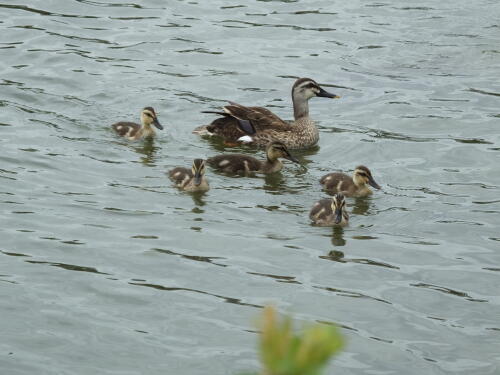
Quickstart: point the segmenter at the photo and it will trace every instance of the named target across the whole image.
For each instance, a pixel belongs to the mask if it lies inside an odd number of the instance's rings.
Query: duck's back
[[[250,156],[241,154],[230,154],[228,155],[218,155],[207,159],[207,163],[213,168],[220,171],[227,173],[240,174],[244,174],[259,171],[261,167],[261,162],[258,160]]]
[[[126,137],[134,137],[137,133],[141,127],[141,125],[136,123],[130,122],[119,122],[114,124],[113,123],[112,127],[119,136]]]
[[[349,191],[354,185],[351,177],[343,173],[335,172],[336,173],[331,173],[324,176],[320,179],[320,182],[328,192],[335,193],[346,191]]]
[[[333,221],[332,200],[330,199],[321,199],[314,204],[310,211],[309,216],[313,223],[319,225],[330,225]]]
[[[217,135],[223,137],[226,141],[235,142],[239,140],[242,136],[248,135],[259,134],[259,138],[268,131],[287,131],[290,125],[290,123],[283,120],[269,110],[263,107],[247,107],[230,101],[230,104],[223,107],[224,112],[215,112],[224,116],[214,120],[211,124],[205,126],[201,126],[195,129],[194,132],[201,135]],[[270,137],[266,136],[264,141],[255,144],[264,146],[270,141],[279,139],[279,137]]]
[[[176,185],[181,186],[185,185],[187,182],[193,178],[193,174],[191,170],[187,168],[181,167],[177,167],[169,171],[169,176],[171,180],[173,180]]]
[[[233,117],[226,116],[228,117],[221,117],[216,119],[210,124],[206,126],[206,130],[207,130],[209,134],[221,136],[228,142],[237,142],[239,138],[246,134],[239,128],[238,120]],[[203,127],[197,128],[202,129]]]

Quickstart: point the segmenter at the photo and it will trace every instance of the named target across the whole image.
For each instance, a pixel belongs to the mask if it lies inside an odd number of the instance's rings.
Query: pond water
[[[254,321],[262,306],[269,303],[305,322],[317,321],[340,324],[348,342],[344,352],[329,365],[328,374],[494,374],[500,370],[500,135],[500,3],[496,1],[218,1],[161,1],[21,0],[0,2],[0,148],[0,276],[1,316],[0,365],[3,374],[230,374],[259,368]],[[172,168],[223,152],[243,152],[262,157],[262,151],[244,147],[229,148],[216,140],[205,140],[190,133],[194,127],[211,122],[215,116],[200,111],[216,110],[227,101],[265,106],[286,119],[293,117],[289,90],[297,77],[311,77],[342,98],[335,101],[319,98],[310,101],[310,113],[321,128],[318,147],[295,154],[308,169],[287,162],[282,172],[268,177],[229,177],[207,171],[211,189],[206,195],[189,195],[174,188],[164,173]],[[325,196],[317,180],[328,171],[352,171],[358,164],[368,165],[382,190],[365,199],[347,199],[352,221],[345,229],[310,226],[307,212],[315,201]],[[114,136],[109,125],[120,120],[137,120],[143,106],[153,106],[165,128],[153,142],[128,142]]]

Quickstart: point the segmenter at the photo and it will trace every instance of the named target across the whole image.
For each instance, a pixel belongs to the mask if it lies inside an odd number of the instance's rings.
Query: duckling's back
[[[227,155],[218,155],[207,159],[207,163],[213,168],[220,171],[225,173],[238,174],[245,174],[259,171],[261,168],[261,162],[253,157],[241,154],[231,154]]]
[[[320,180],[320,182],[329,193],[335,193],[348,191],[354,187],[354,184],[351,177],[343,173],[335,172],[336,173],[331,173],[323,176]]]
[[[127,136],[128,137],[133,137],[141,127],[141,125],[133,122],[119,122],[114,124],[113,123],[112,127],[119,136],[123,137]]]
[[[321,199],[314,204],[310,211],[309,216],[313,223],[317,225],[331,225],[334,219],[333,217],[333,213],[331,205],[333,201],[330,199]]]
[[[191,170],[187,168],[181,167],[177,167],[169,171],[169,176],[172,181],[178,186],[182,186],[186,184],[187,182],[193,178],[193,174]]]

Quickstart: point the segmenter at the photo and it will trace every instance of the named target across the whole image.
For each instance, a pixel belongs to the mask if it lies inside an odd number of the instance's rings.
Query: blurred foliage
[[[319,375],[332,356],[340,351],[344,342],[336,327],[317,323],[308,325],[299,333],[294,332],[292,319],[288,316],[279,318],[276,311],[273,307],[268,306],[264,309],[259,325],[261,332],[259,340],[260,357],[263,367],[261,375]]]

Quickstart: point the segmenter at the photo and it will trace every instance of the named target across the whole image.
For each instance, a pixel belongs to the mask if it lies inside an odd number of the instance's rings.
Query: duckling
[[[119,136],[124,137],[130,140],[137,140],[142,138],[155,137],[155,132],[151,125],[152,124],[157,128],[161,130],[164,128],[158,121],[156,113],[152,107],[145,107],[141,113],[141,124],[130,122],[119,122],[112,125],[112,127],[116,132]]]
[[[209,185],[207,180],[204,175],[205,173],[205,161],[202,159],[195,159],[193,162],[191,171],[190,169],[181,167],[177,167],[169,171],[169,177],[173,180],[177,187],[185,191],[194,192],[201,192],[209,190]]]
[[[215,135],[220,136],[228,142],[241,142],[250,143],[262,147],[266,146],[271,141],[280,141],[290,149],[297,149],[311,147],[319,141],[319,131],[315,124],[309,116],[308,100],[314,97],[339,98],[339,96],[325,91],[320,85],[310,78],[299,78],[292,87],[292,96],[294,115],[294,121],[284,121],[266,108],[258,107],[247,107],[233,102],[223,107],[223,111],[205,111],[205,113],[215,113],[223,116],[215,120],[210,124],[196,128],[193,133],[201,135]]]
[[[342,193],[349,197],[364,197],[373,193],[367,185],[368,184],[377,189],[381,188],[375,181],[370,171],[367,167],[360,165],[354,170],[352,178],[344,173],[331,173],[324,176],[320,179],[320,182],[328,193]]]
[[[258,172],[266,174],[280,171],[282,169],[283,165],[279,158],[284,158],[299,164],[299,162],[295,157],[291,155],[286,146],[281,142],[274,141],[268,144],[266,151],[267,158],[264,162],[248,155],[238,154],[218,155],[207,159],[208,164],[215,169],[230,174],[251,174],[255,172]]]
[[[346,207],[345,197],[343,194],[337,193],[330,199],[322,199],[315,203],[311,209],[309,216],[315,225],[326,226],[336,225],[345,226],[348,224],[349,216]]]

